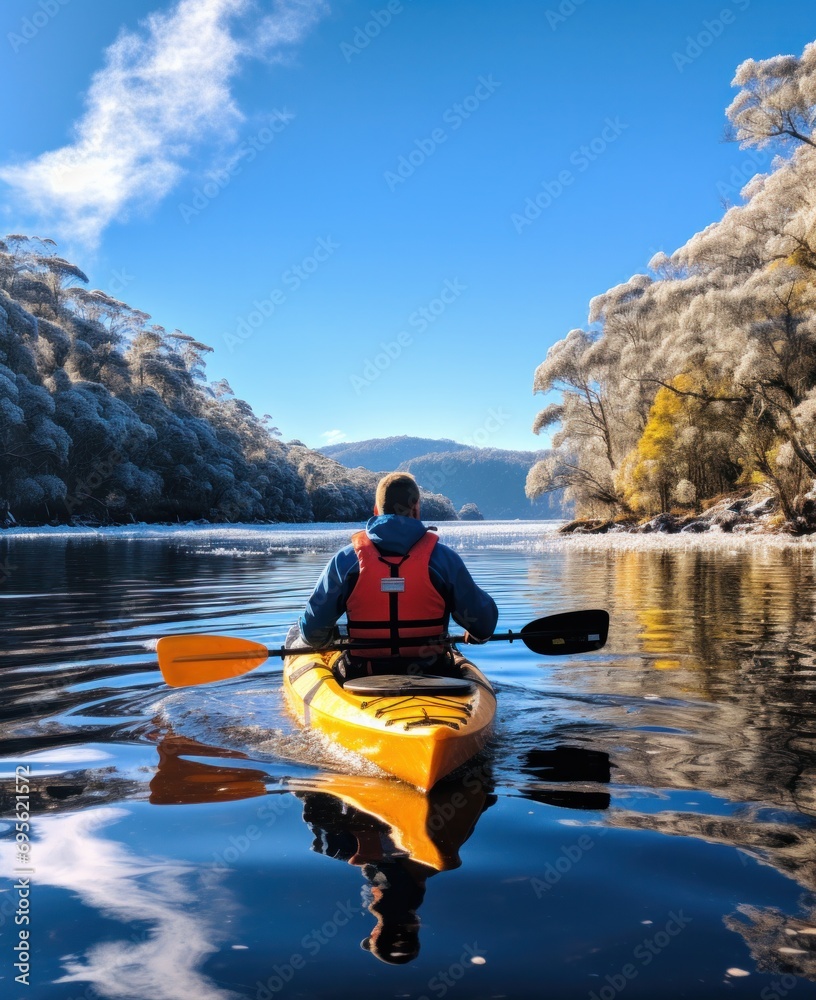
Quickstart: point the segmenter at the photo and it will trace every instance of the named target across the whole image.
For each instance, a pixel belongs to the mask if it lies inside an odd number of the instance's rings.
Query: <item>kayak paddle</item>
[[[319,649],[308,647],[284,647],[271,649],[251,640],[233,637],[197,634],[169,636],[157,640],[157,654],[160,668],[166,683],[173,687],[200,685],[241,675],[252,670],[271,656],[283,657],[299,653],[356,650],[382,647],[383,639],[344,641]],[[518,632],[510,631],[492,635],[487,641],[521,641],[536,654],[557,656],[588,652],[601,648],[606,642],[610,617],[605,610],[585,610],[548,616],[528,623]],[[466,643],[465,635],[451,635],[444,637],[445,644]],[[433,640],[423,639],[400,640],[401,645],[428,645]]]

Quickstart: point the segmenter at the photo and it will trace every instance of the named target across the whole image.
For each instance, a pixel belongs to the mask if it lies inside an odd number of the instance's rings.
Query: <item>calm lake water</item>
[[[557,611],[605,606],[612,620],[608,647],[580,658],[542,658],[514,642],[476,648],[475,658],[500,693],[496,737],[472,771],[424,796],[302,733],[282,708],[279,659],[226,683],[171,691],[162,682],[151,647],[162,634],[205,632],[238,635],[278,646],[330,553],[347,539],[351,527],[186,528],[0,535],[1,764],[0,990],[4,998],[324,998],[534,998],[816,997],[816,547],[807,540],[776,541],[732,536],[560,538],[543,522],[442,526],[441,537],[461,551],[478,582],[496,597],[504,630]],[[16,765],[27,767],[31,845],[15,845]],[[15,982],[21,929],[30,932],[30,987]],[[390,965],[373,954],[390,941],[411,961]]]

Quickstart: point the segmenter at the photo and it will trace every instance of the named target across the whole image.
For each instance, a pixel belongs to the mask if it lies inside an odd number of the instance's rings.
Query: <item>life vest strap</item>
[[[400,622],[400,628],[408,629],[417,628],[422,628],[443,627],[445,623],[445,617],[440,617],[431,619],[420,619],[404,620]],[[379,629],[388,628],[390,623],[389,620],[370,621],[362,621],[349,619],[347,623],[349,629]]]

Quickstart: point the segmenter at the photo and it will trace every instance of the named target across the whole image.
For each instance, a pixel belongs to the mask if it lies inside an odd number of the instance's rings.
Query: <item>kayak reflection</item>
[[[418,956],[420,921],[417,912],[425,896],[427,879],[440,872],[460,867],[459,849],[472,833],[481,814],[495,802],[490,776],[484,769],[470,772],[459,780],[439,783],[427,795],[400,781],[333,775],[324,776],[294,792],[303,802],[303,818],[314,835],[312,851],[359,867],[365,879],[364,898],[376,924],[360,946],[387,964],[406,964]]]
[[[385,963],[396,964],[408,963],[418,956],[420,920],[417,913],[425,895],[427,879],[438,873],[460,867],[459,850],[472,833],[481,814],[497,801],[488,768],[474,768],[455,780],[439,782],[428,794],[395,779],[326,774],[313,778],[285,780],[285,788],[303,802],[303,819],[314,835],[311,847],[315,852],[359,867],[365,880],[364,897],[376,924],[360,946]],[[212,764],[188,757],[210,757],[247,761],[246,755],[168,733],[158,743],[159,766],[150,783],[150,802],[157,805],[189,804],[228,801],[270,794],[267,784],[273,780],[264,770],[236,765]]]

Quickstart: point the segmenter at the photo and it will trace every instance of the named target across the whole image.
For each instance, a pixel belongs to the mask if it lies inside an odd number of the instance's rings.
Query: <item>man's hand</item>
[[[469,632],[466,631],[464,634],[464,642],[467,644],[478,644],[480,645],[486,643],[489,639],[481,639],[474,636]]]

